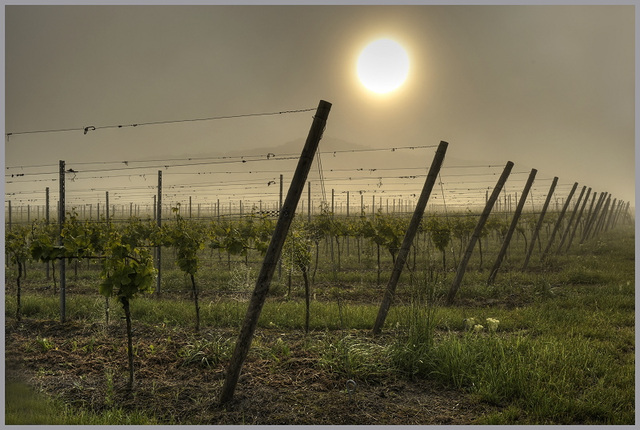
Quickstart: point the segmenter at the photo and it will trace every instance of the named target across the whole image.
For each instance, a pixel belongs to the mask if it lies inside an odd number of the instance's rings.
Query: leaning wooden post
[[[536,169],[532,169],[523,190],[511,223],[493,267],[490,272],[487,283],[489,285],[493,284],[494,281],[509,246],[511,238],[517,226],[518,221],[525,204],[528,194],[536,175],[537,171]]]
[[[597,192],[594,192],[592,200],[590,206],[586,221],[581,232],[581,239],[580,244],[582,244],[586,238],[593,220],[594,215],[597,208],[603,195],[602,192],[599,196]],[[595,202],[595,207],[593,206]],[[597,198],[597,203],[596,201]]]
[[[568,223],[566,227],[562,237],[556,253],[558,254],[560,253],[565,242],[571,229],[572,223],[576,216],[583,198],[585,191],[587,187],[583,185],[581,192],[575,205]]]
[[[551,200],[554,191],[558,181],[558,177],[554,177],[541,212],[540,216],[536,225],[535,230],[522,268],[523,272],[528,266],[529,261],[533,251],[536,241],[539,237],[539,233],[541,229],[545,215]]]
[[[460,262],[453,282],[447,296],[447,303],[452,304],[463,279],[465,271],[472,254],[474,247],[480,236],[493,207],[515,163],[508,161],[492,193],[487,202],[478,222],[464,254]]]
[[[605,232],[610,228],[612,223],[612,219],[615,213],[615,208],[617,203],[617,199],[615,197],[614,199],[611,206],[610,212],[607,218],[606,225],[605,223],[604,230]]]
[[[613,229],[616,226],[621,213],[623,208],[624,208],[624,203],[621,199],[619,202],[619,205],[615,215],[612,227]]]
[[[574,238],[577,228],[580,223],[581,218],[587,203],[591,192],[591,188],[588,188],[587,193],[584,199],[576,220],[574,227],[569,238],[569,241],[565,250],[567,253],[570,248]]]
[[[595,227],[593,235],[596,236],[601,232],[604,222],[606,219],[610,203],[611,203],[611,194],[609,194],[606,201]]]
[[[319,104],[310,130],[284,203],[281,207],[278,220],[266,253],[247,311],[232,357],[227,370],[227,375],[220,396],[220,403],[224,404],[232,399],[243,364],[249,350],[254,332],[276,268],[288,231],[296,210],[297,205],[301,195],[330,111],[331,103],[321,100]]]
[[[549,251],[554,241],[556,235],[559,229],[560,229],[561,223],[575,191],[579,183],[575,182],[564,204],[555,226],[548,243],[547,246],[543,252],[541,259],[544,260],[548,254]]]
[[[393,298],[398,281],[401,274],[411,247],[414,238],[424,213],[425,208],[441,167],[448,145],[446,141],[441,141],[437,150],[425,182],[424,186],[413,215],[404,237],[401,247],[396,258],[393,270],[382,302],[373,328],[373,335],[379,334],[384,323]]]
[[[601,210],[608,194],[607,192],[602,192],[593,213],[590,223],[586,232],[583,240],[591,238],[595,233]]]

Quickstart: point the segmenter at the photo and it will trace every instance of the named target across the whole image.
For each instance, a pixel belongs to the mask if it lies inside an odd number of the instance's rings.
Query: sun
[[[357,66],[357,74],[361,82],[367,89],[380,94],[388,93],[400,87],[405,81],[408,75],[410,62],[408,55],[404,48],[398,43],[390,39],[385,38],[373,41],[363,49],[358,59]]]

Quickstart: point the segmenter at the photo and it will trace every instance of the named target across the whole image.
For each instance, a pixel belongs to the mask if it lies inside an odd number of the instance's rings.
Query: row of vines
[[[74,211],[68,214],[62,227],[37,220],[30,225],[17,225],[5,232],[6,261],[16,268],[16,318],[21,319],[21,281],[26,274],[27,262],[43,262],[55,269],[55,261],[69,262],[86,260],[99,263],[101,281],[98,292],[105,297],[105,315],[108,323],[110,298],[116,300],[124,310],[129,348],[129,386],[133,385],[133,356],[130,301],[140,294],[150,294],[156,291],[158,271],[157,249],[171,248],[177,266],[190,281],[194,310],[194,327],[197,332],[200,328],[199,290],[196,276],[206,250],[244,258],[248,264],[249,254],[265,255],[275,226],[275,218],[257,214],[234,220],[212,219],[208,221],[184,219],[177,206],[173,211],[173,220],[160,226],[150,218],[144,220],[133,217],[126,223],[97,222],[80,219]],[[337,217],[325,206],[320,214],[309,220],[304,217],[295,218],[283,249],[281,262],[303,277],[306,306],[305,330],[309,330],[309,304],[322,249],[330,251],[328,259],[335,274],[341,274],[345,243],[355,249],[358,263],[365,248],[372,249],[375,256],[378,286],[385,259],[394,262],[409,222],[407,217],[378,212],[374,217]],[[417,241],[413,245],[413,264],[415,269],[417,253],[430,249],[439,256],[431,262],[431,269],[445,271],[453,269],[477,223],[477,214],[469,212],[448,215],[428,214],[420,224]],[[507,217],[495,213],[485,223],[479,243],[477,268],[482,269],[487,249],[491,235],[498,241],[504,238],[509,224]],[[527,213],[521,217],[516,230],[524,242],[524,250],[532,237],[539,214]],[[544,219],[544,232],[547,239],[558,218],[558,213],[550,212]],[[542,251],[542,236],[537,243]],[[453,265],[448,261],[447,256],[454,259]]]

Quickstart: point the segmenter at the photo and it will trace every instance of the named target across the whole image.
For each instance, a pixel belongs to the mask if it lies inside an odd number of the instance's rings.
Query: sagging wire
[[[119,125],[115,125],[95,126],[93,125],[75,128],[51,129],[13,132],[6,133],[7,140],[11,136],[27,134],[55,133],[60,132],[82,131],[85,136],[90,131],[95,131],[101,129],[122,128],[143,126],[173,124],[176,123],[195,122],[247,117],[264,116],[306,112],[315,110],[315,108],[306,108],[308,109],[303,109],[269,112],[232,115],[190,119],[172,120],[148,122]]]

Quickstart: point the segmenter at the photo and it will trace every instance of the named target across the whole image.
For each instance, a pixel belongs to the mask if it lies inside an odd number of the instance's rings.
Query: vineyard
[[[86,205],[66,205],[65,178],[77,174],[60,161],[60,193],[56,222],[49,218],[49,188],[46,203],[34,213],[9,205],[5,238],[5,320],[7,383],[25,382],[62,402],[69,416],[85,416],[83,423],[133,424],[634,424],[634,224],[629,205],[574,182],[567,194],[558,194],[556,177],[545,192],[531,188],[537,171],[533,168],[519,196],[503,192],[513,164],[507,163],[496,186],[445,192],[441,171],[447,142],[440,144],[421,191],[386,201],[376,194],[366,206],[362,191],[354,205],[346,191],[344,206],[324,194],[324,172],[319,168],[322,198],[312,199],[308,175],[324,125],[320,107],[285,199],[281,179],[279,201],[271,207],[261,201],[240,202],[235,213],[216,202],[203,207],[175,199],[167,203],[160,172],[151,210],[123,205],[119,217],[107,200],[102,213]],[[306,208],[298,205],[305,186],[309,187]],[[440,187],[439,202],[428,197]]]

